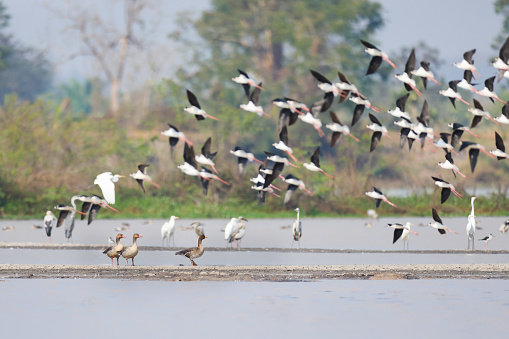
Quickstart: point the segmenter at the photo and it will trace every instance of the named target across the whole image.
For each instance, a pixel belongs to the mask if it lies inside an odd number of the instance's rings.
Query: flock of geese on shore
[[[445,160],[436,165],[462,177],[467,178],[454,163],[453,155],[469,147],[470,171],[474,172],[480,151],[498,160],[509,159],[502,137],[495,131],[495,149],[489,151],[478,143],[460,140],[464,132],[474,137],[479,137],[471,131],[485,118],[497,124],[509,124],[509,107],[494,91],[495,76],[486,79],[482,90],[477,90],[471,82],[473,78],[480,77],[473,60],[475,49],[465,52],[461,61],[452,65],[464,71],[463,79],[450,81],[446,90],[439,90],[440,94],[449,98],[455,109],[457,100],[468,107],[473,116],[470,128],[454,121],[447,125],[453,132],[441,132],[438,141],[434,141],[436,131],[431,127],[428,103],[424,100],[420,116],[413,122],[409,113],[405,112],[406,101],[413,91],[420,99],[423,95],[412,76],[420,77],[425,90],[428,80],[441,85],[432,72],[428,61],[420,61],[420,68],[416,69],[416,56],[413,48],[402,73],[395,75],[408,92],[397,100],[395,109],[387,110],[388,114],[398,119],[394,124],[400,127],[400,148],[408,144],[409,151],[416,140],[422,148],[428,143],[445,151]],[[326,141],[320,114],[328,111],[332,122],[324,127],[332,131],[330,146],[334,147],[343,133],[359,143],[361,141],[351,133],[350,128],[360,121],[365,108],[376,114],[381,113],[342,72],[338,72],[339,82],[333,82],[315,70],[310,71],[324,95],[321,99],[308,106],[300,101],[286,97],[274,99],[272,103],[280,108],[277,125],[280,142],[273,144],[276,153],[266,151],[265,161],[258,160],[255,155],[237,146],[229,152],[237,158],[238,169],[241,177],[248,162],[259,162],[258,176],[249,180],[255,184],[251,188],[257,191],[260,203],[265,202],[267,193],[279,197],[278,191],[282,190],[273,184],[279,179],[288,184],[282,204],[287,204],[297,189],[313,194],[301,179],[290,173],[282,175],[284,167],[299,168],[294,162],[298,162],[289,143],[288,129],[299,120],[312,126],[317,132],[321,142]],[[60,204],[53,207],[61,212],[57,219],[50,210],[44,219],[47,236],[51,237],[51,227],[64,225],[66,239],[71,239],[76,213],[81,214],[81,221],[88,216],[88,224],[92,223],[102,206],[117,212],[111,205],[115,204],[115,184],[123,175],[106,172],[98,175],[94,182],[102,191],[104,198],[97,195],[76,195],[71,198],[71,205]],[[171,154],[179,141],[184,142],[183,164],[176,166],[186,175],[198,177],[206,195],[211,179],[228,185],[226,181],[220,178],[213,159],[216,154],[211,152],[212,138],[208,138],[197,156],[194,151],[194,144],[175,125],[169,124],[169,128],[160,134],[169,138]],[[242,110],[270,117],[258,103],[263,87],[242,70],[238,70],[239,76],[231,78],[234,82],[241,84],[249,102],[239,106]],[[113,260],[121,255],[133,264],[137,251],[136,241],[141,235],[134,233],[132,246],[124,248],[120,243],[123,234],[117,234],[116,243],[104,252]],[[504,103],[501,116],[493,118],[477,99],[473,99],[473,106],[461,97],[458,87],[493,101]],[[382,50],[363,40],[365,52],[372,56],[366,75],[375,73],[384,60],[396,70],[397,67]],[[356,104],[350,126],[341,123],[339,117],[330,109],[338,96],[340,104],[348,99]],[[499,82],[502,77],[509,78],[509,36],[500,49],[499,55],[492,64],[498,71]],[[207,119],[220,120],[205,111],[194,93],[187,89],[187,98],[190,104],[184,111],[195,116],[199,122]],[[373,131],[370,146],[370,152],[374,151],[384,135],[388,135],[388,130],[375,115],[369,113],[371,123],[365,127]],[[234,243],[244,235],[243,218],[232,218],[225,230],[225,239]],[[458,198],[463,197],[452,184],[434,175],[433,182],[441,189],[441,205],[447,201],[451,192]],[[130,174],[145,193],[144,181],[160,189],[147,173],[148,164],[139,164],[137,172]],[[320,173],[333,180],[333,176],[325,172],[320,166],[320,145],[313,152],[309,163],[302,163],[306,170]],[[468,249],[473,249],[475,226],[474,202],[477,197],[471,197],[472,210],[467,222]],[[400,238],[406,243],[409,235],[411,223],[401,224],[389,224],[394,230],[394,242]],[[194,259],[203,254],[202,240],[206,238],[203,233],[199,235],[198,247],[175,253],[188,257],[194,266]],[[456,233],[443,224],[437,209],[433,208],[431,213],[433,220],[429,225],[444,235],[447,231]],[[383,202],[396,207],[377,187],[365,195],[374,199],[376,208]],[[300,241],[302,225],[299,219],[300,210],[296,207],[297,219],[292,228],[292,235],[295,241]],[[76,206],[76,199],[83,203],[79,211]],[[167,231],[163,238],[169,242],[171,237]],[[490,241],[492,234],[483,240]],[[168,222],[175,222],[174,217]]]

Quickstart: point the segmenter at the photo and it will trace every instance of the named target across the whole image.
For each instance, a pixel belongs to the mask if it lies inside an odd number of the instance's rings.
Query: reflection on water
[[[105,280],[7,280],[0,283],[2,334],[3,338],[52,337],[92,338],[105,337],[145,337],[150,336],[224,338],[315,338],[319,337],[346,338],[442,338],[446,337],[465,338],[504,338],[507,334],[507,317],[509,313],[509,288],[504,280],[468,280],[322,281],[307,283],[233,282],[152,282]]]

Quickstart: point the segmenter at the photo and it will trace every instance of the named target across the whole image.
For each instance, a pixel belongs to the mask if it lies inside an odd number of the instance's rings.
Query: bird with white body
[[[298,243],[298,247],[300,250],[300,241],[302,234],[302,223],[300,220],[300,210],[301,209],[297,208],[293,211],[297,212],[297,217],[293,224],[292,229],[292,238],[293,236],[292,244],[292,248],[295,241],[299,242]]]
[[[125,177],[125,176],[117,174],[113,175],[112,176],[112,172],[105,172],[98,175],[94,181],[94,185],[95,184],[99,186],[105,199],[110,205],[115,204],[115,183],[119,181],[119,179]]]
[[[180,218],[177,216],[171,216],[170,220],[164,223],[161,228],[162,245],[164,248],[165,241],[166,239],[169,248],[170,244],[170,241],[173,237],[173,245],[175,248],[175,241],[174,236],[176,220]]]

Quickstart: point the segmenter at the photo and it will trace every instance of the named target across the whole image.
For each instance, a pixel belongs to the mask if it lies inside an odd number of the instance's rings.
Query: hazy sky
[[[430,0],[424,1],[404,0],[382,0],[386,25],[376,36],[378,47],[386,51],[390,55],[404,46],[415,46],[422,40],[432,47],[440,49],[440,55],[448,65],[461,60],[463,52],[473,48],[477,49],[475,56],[476,64],[481,73],[490,76],[496,73],[489,64],[489,58],[498,54],[489,47],[500,30],[502,23],[502,17],[494,14],[493,1],[467,0]],[[90,61],[85,58],[78,58],[70,62],[59,57],[59,49],[77,46],[78,42],[67,39],[62,31],[63,23],[45,9],[45,4],[51,3],[53,6],[66,3],[62,0],[5,0],[3,1],[12,17],[11,24],[11,31],[17,39],[27,45],[50,51],[56,65],[57,81],[65,80],[73,76],[87,76],[93,69]],[[209,0],[178,1],[174,0],[156,0],[159,11],[165,19],[160,24],[157,35],[159,41],[166,41],[165,35],[175,28],[173,24],[177,13],[184,10],[198,12],[209,7]],[[462,72],[450,66],[446,66],[451,68],[440,71],[452,76],[461,78]],[[101,6],[102,0],[88,0],[77,2]],[[53,48],[49,40],[59,41],[59,47]],[[416,55],[419,61],[419,50]]]

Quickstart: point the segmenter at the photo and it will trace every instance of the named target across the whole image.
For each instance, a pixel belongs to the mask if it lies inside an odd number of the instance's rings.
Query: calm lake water
[[[327,281],[292,283],[246,282],[171,282],[100,280],[9,280],[0,282],[2,338],[54,337],[90,338],[109,337],[149,337],[258,338],[464,338],[505,338],[509,327],[507,321],[509,314],[509,287],[505,280],[459,280]]]

